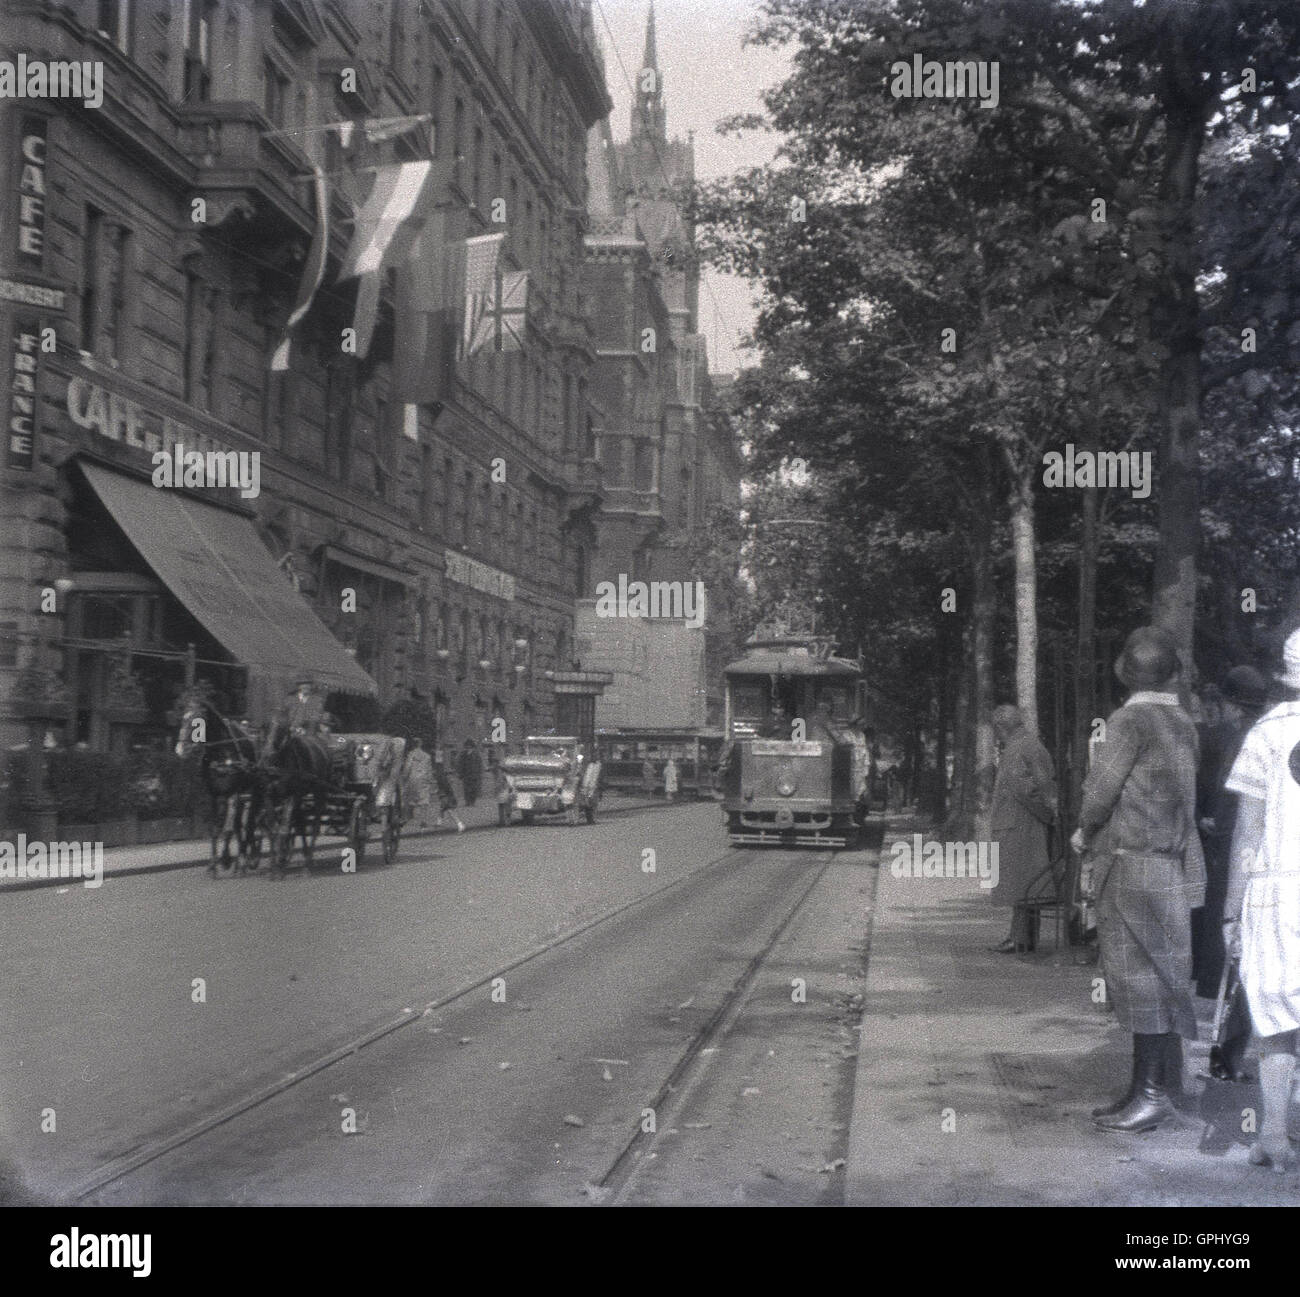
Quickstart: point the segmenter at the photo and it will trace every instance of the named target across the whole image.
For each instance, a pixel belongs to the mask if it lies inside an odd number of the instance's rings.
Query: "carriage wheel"
[[[386,813],[382,841],[384,863],[389,864],[394,862],[397,856],[400,841],[401,825],[400,815],[396,806],[390,804],[386,808]]]
[[[353,804],[350,816],[348,830],[349,844],[354,851],[356,868],[360,869],[364,861],[369,825],[367,809],[364,799],[356,798]]]

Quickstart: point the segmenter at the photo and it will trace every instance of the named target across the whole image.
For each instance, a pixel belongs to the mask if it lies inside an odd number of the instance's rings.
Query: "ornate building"
[[[605,497],[597,518],[597,559],[588,588],[592,598],[598,581],[619,579],[693,582],[703,578],[703,550],[711,544],[710,524],[717,511],[739,507],[740,456],[730,424],[717,410],[698,313],[700,270],[685,200],[694,178],[693,140],[668,137],[665,80],[659,67],[654,12],[651,4],[627,141],[615,143],[607,120],[597,124],[588,137],[591,230],[586,239],[585,273],[597,354],[591,381],[594,426]],[[630,658],[650,662],[663,654],[628,648],[630,632],[606,625],[580,613],[585,659],[610,668],[617,678],[604,713],[612,718],[619,698],[653,696],[653,686],[625,679]],[[665,714],[677,715],[681,696],[697,700],[699,716],[718,712],[720,677],[703,665],[708,681],[669,679],[660,686]],[[684,650],[681,660],[711,664],[716,655]]]
[[[342,723],[365,716],[364,694],[384,706],[416,696],[437,707],[443,739],[485,738],[499,716],[511,735],[553,723],[557,681],[573,664],[573,599],[588,583],[600,490],[589,395],[596,353],[582,293],[587,188],[585,136],[610,110],[588,0],[75,0],[3,0],[0,58],[81,62],[102,67],[102,104],[64,97],[4,101],[0,137],[13,181],[0,261],[0,333],[9,349],[10,440],[0,472],[0,744],[53,737],[118,750],[166,738],[164,718],[186,679],[207,679],[226,709],[263,718],[296,676],[310,673],[330,690]],[[462,236],[505,230],[502,265],[530,273],[524,346],[456,365],[444,398],[408,412],[394,390],[394,283],[384,278],[374,342],[364,360],[339,345],[357,310],[357,281],[337,282],[354,222],[374,168],[424,158],[434,163],[439,207],[455,213]],[[260,493],[153,485],[155,452],[176,447],[260,457]],[[295,333],[289,370],[271,371],[318,224],[313,168],[327,176],[331,230],[322,287]],[[418,129],[386,133],[369,123],[416,118]]]

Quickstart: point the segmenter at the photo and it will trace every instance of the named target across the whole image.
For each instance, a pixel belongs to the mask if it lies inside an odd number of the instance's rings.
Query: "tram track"
[[[600,1205],[620,1205],[633,1186],[640,1170],[658,1138],[658,1132],[671,1126],[670,1117],[684,1108],[694,1087],[705,1050],[712,1048],[725,1039],[740,1016],[761,970],[775,947],[801,912],[841,850],[825,852],[811,879],[801,890],[713,1012],[687,1042],[659,1089],[646,1106],[654,1111],[656,1133],[648,1134],[638,1125],[610,1163],[606,1171],[595,1183],[604,1192],[599,1199]]]
[[[671,892],[706,882],[724,864],[742,864],[756,853],[728,847],[687,875],[659,886],[542,943],[502,965],[419,1008],[405,1009],[348,1041],[321,1054],[286,1075],[190,1123],[167,1136],[139,1144],[76,1181],[66,1193],[66,1202],[79,1203],[185,1146],[259,1108],[339,1062],[352,1057],[433,1014],[454,1005],[509,974]],[[810,891],[830,863],[829,856],[806,891]],[[780,936],[778,930],[764,947],[763,955]],[[797,910],[798,905],[782,923],[781,932]],[[740,980],[744,981],[757,971],[757,965]]]

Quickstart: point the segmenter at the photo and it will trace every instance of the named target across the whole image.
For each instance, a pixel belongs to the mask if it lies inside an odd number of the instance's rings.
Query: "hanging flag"
[[[444,206],[430,213],[405,262],[398,266],[394,376],[396,399],[413,403],[446,402],[454,375],[452,364],[455,356],[457,307],[462,298],[465,242],[461,234],[469,216],[465,208]]]
[[[271,367],[273,371],[286,371],[289,367],[292,332],[307,313],[323,278],[328,250],[328,224],[329,202],[325,173],[319,165],[313,163],[316,224],[294,307],[286,324],[285,335],[272,356]]]
[[[339,276],[340,281],[361,276],[353,325],[356,333],[356,356],[367,356],[375,325],[380,295],[380,277],[386,262],[402,260],[419,231],[418,223],[412,221],[413,214],[421,210],[420,204],[432,167],[432,162],[423,161],[378,168],[372,191],[357,219],[352,241]]]
[[[499,254],[506,234],[502,233],[466,239],[464,301],[464,316],[461,337],[460,355],[462,359],[472,356],[482,343],[480,326],[484,316],[494,303],[497,294]]]
[[[388,258],[399,259],[403,248],[393,246],[400,230],[417,208],[432,167],[428,160],[377,168],[374,186],[362,210],[357,217],[352,241],[339,276],[340,281],[355,276],[378,272]]]
[[[469,353],[473,354],[484,348],[495,352],[522,351],[526,327],[528,282],[529,276],[527,271],[502,272],[494,285],[494,296],[479,320]]]
[[[368,119],[364,122],[364,128],[368,142],[372,144],[384,142],[398,137],[433,119],[429,112],[417,115],[401,117]]]

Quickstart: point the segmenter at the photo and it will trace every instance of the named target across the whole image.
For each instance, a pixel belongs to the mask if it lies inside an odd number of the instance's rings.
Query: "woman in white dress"
[[[1295,1158],[1286,1128],[1300,1016],[1300,699],[1293,699],[1269,709],[1248,732],[1224,787],[1240,796],[1224,913],[1224,938],[1228,951],[1240,950],[1242,980],[1258,1042],[1263,1119],[1249,1160],[1283,1174]],[[1289,635],[1283,653],[1285,671],[1276,678],[1295,694],[1300,694],[1300,630]]]

